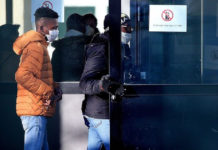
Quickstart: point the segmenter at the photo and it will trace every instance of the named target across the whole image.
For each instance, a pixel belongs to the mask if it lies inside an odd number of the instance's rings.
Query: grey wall
[[[63,99],[60,103],[60,113],[59,111],[60,117],[60,136],[61,150],[85,150],[87,146],[88,133],[88,129],[84,124],[84,123],[83,119],[80,107],[81,109],[82,100],[84,99],[84,95],[80,94],[65,94],[63,95]]]

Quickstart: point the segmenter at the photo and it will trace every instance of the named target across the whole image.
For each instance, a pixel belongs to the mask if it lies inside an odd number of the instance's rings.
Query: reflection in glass
[[[131,26],[133,30],[131,33],[131,39],[129,43],[132,64],[133,68],[123,66],[123,82],[129,84],[190,84],[213,83],[218,83],[217,52],[217,47],[216,24],[214,23],[217,19],[217,10],[216,6],[211,6],[214,4],[198,1],[193,5],[193,0],[174,1],[166,0],[152,0],[148,1],[146,0],[138,1],[130,0],[128,4],[124,3],[128,0],[122,0],[122,13],[128,14],[130,18]],[[187,5],[187,32],[149,32],[149,6],[152,5]],[[125,65],[125,51],[122,47],[122,60]],[[128,76],[128,74],[133,74],[133,76]]]
[[[60,31],[59,40],[54,42],[52,45],[55,49],[52,56],[52,60],[54,77],[55,81],[60,82],[70,82],[74,81],[78,82],[81,76],[83,69],[84,63],[85,57],[84,59],[85,46],[90,43],[92,37],[100,32],[103,32],[103,19],[107,13],[108,7],[108,0],[101,1],[97,0],[92,1],[86,0],[82,0],[84,1],[78,2],[66,1],[67,7],[65,7],[65,22],[60,24],[59,29]]]
[[[19,64],[19,56],[18,56],[13,52],[13,48],[12,48],[14,40],[15,41],[19,34],[18,31],[19,25],[5,24],[1,26],[0,27],[0,39],[1,43],[0,54],[0,82],[15,82],[15,80],[14,76],[16,71]]]

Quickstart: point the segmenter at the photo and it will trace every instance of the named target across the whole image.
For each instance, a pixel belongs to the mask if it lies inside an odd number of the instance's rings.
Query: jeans
[[[23,128],[25,132],[24,138],[24,150],[49,150],[47,139],[47,133],[46,128],[47,122],[47,118],[42,116],[22,116],[20,117],[22,122]]]
[[[87,119],[88,127],[89,127],[88,138],[88,146],[87,150],[100,150],[100,149],[102,145],[103,144],[106,150],[110,150],[110,124],[109,119],[98,119],[92,118],[85,116],[85,119]]]

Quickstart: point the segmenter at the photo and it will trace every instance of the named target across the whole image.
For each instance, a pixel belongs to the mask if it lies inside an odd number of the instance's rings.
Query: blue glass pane
[[[131,41],[124,46],[122,44],[122,54],[123,82],[129,84],[208,84],[206,83],[214,84],[218,83],[218,48],[217,39],[218,35],[217,26],[217,5],[214,5],[214,1],[188,0],[177,1],[173,0],[149,0],[135,1],[131,0],[129,5],[130,9],[129,16],[131,19],[131,26],[133,29]],[[149,9],[150,5],[183,5],[187,6],[187,32],[149,32]],[[125,50],[127,46],[130,50]]]

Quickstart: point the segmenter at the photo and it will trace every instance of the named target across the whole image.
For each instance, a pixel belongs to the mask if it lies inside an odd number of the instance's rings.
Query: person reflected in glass
[[[90,37],[85,35],[86,30],[86,26],[83,20],[83,16],[75,13],[70,15],[67,19],[66,23],[67,31],[64,38],[58,40],[53,42],[52,45],[55,49],[52,55],[52,63],[54,75],[54,80],[57,81],[79,81],[81,75],[83,70],[84,60],[84,48],[85,44],[89,41]]]
[[[5,24],[1,26],[0,27],[0,39],[1,43],[0,54],[0,66],[1,70],[0,77],[0,82],[15,82],[14,75],[18,67],[19,61],[19,56],[14,53],[12,49],[13,49],[13,44],[19,35],[19,34],[18,30],[20,25]]]
[[[121,38],[122,56],[122,63],[124,74],[124,80],[127,81],[132,81],[136,78],[134,73],[131,53],[130,46],[130,44],[129,46],[132,37],[131,33],[132,33],[131,21],[128,15],[127,15],[123,13],[121,15]]]
[[[92,14],[86,14],[83,16],[84,22],[86,25],[86,33],[84,33],[88,36],[93,36],[91,35],[96,34],[100,33],[98,28],[97,27],[97,18]]]

